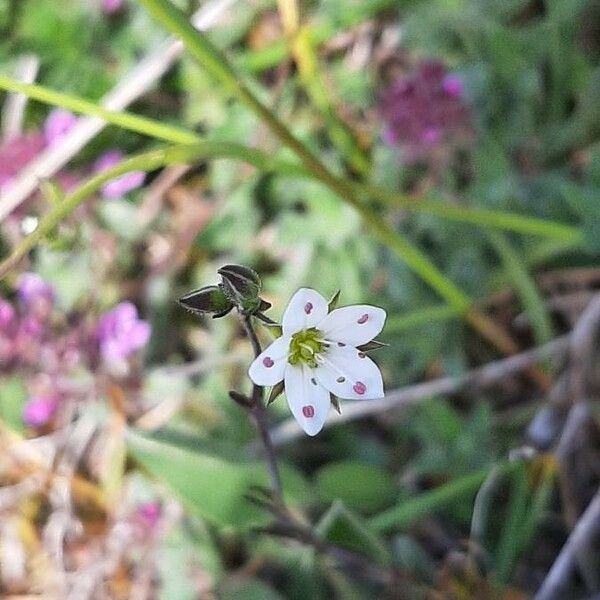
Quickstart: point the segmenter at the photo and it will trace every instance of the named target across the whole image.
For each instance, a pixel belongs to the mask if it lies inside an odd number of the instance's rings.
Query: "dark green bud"
[[[214,319],[225,315],[232,310],[234,305],[225,293],[223,287],[219,286],[207,286],[189,293],[178,300],[179,304],[191,312],[198,314],[212,314]]]
[[[262,285],[260,278],[256,272],[250,268],[239,265],[227,265],[217,270],[222,278],[222,287],[229,300],[243,312],[249,314],[253,313],[259,310],[265,310],[266,303],[259,296]]]

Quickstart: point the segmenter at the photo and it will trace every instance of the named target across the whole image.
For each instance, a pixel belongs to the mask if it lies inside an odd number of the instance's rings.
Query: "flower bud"
[[[257,273],[250,268],[238,265],[227,265],[217,270],[222,278],[222,286],[228,298],[244,313],[253,313],[260,309],[263,303],[259,296],[262,287],[262,283]]]
[[[204,287],[189,293],[178,300],[179,304],[191,312],[198,314],[203,314],[208,313],[213,314],[213,318],[222,317],[232,310],[233,304],[226,294],[222,286],[213,286]]]

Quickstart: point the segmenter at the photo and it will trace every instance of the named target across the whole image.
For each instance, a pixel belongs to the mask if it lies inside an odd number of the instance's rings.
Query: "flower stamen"
[[[292,365],[304,364],[311,368],[316,368],[322,361],[322,355],[327,351],[328,345],[323,338],[323,332],[313,327],[305,330],[299,331],[292,336],[289,347],[288,362]]]

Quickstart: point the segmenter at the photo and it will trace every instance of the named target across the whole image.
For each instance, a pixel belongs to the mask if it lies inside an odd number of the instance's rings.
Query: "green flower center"
[[[289,364],[294,365],[304,364],[312,368],[316,368],[319,364],[318,360],[318,356],[326,352],[328,346],[323,337],[323,332],[314,327],[305,330],[299,331],[292,335],[289,350],[288,360]]]

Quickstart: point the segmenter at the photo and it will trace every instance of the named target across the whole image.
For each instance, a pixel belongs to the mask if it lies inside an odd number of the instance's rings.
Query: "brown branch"
[[[580,552],[588,547],[598,533],[600,526],[600,488],[576,525],[543,583],[533,600],[552,600],[566,598],[564,589],[569,582],[575,568]]]
[[[274,448],[269,429],[267,416],[263,401],[263,388],[254,384],[249,411],[255,423],[263,444],[265,451],[265,456],[270,476],[273,492],[276,498],[279,502],[283,502],[283,493],[282,484]],[[242,322],[247,335],[252,345],[255,357],[261,354],[261,346],[252,324],[252,316],[245,314],[242,317]]]

